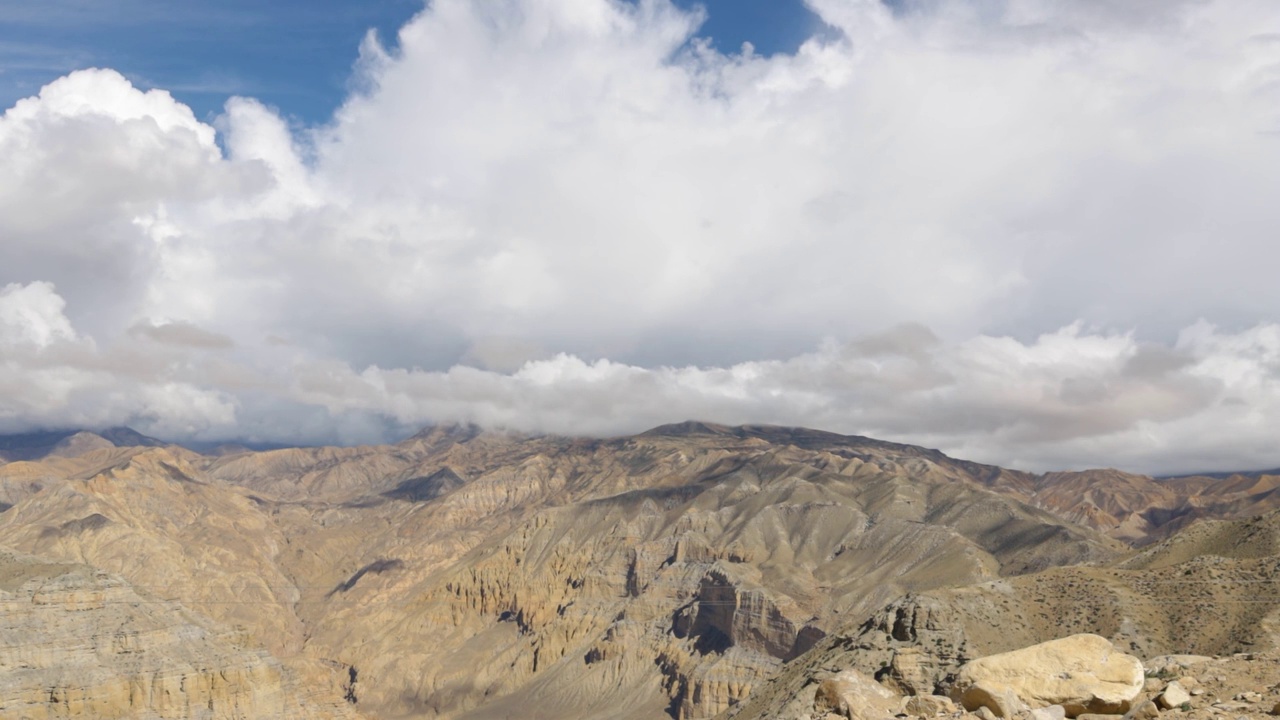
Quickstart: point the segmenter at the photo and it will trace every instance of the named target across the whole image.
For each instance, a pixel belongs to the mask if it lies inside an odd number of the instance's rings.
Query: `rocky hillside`
[[[550,718],[706,718],[778,692],[770,678],[806,677],[834,662],[875,672],[920,650],[920,671],[935,681],[970,656],[1047,638],[1064,627],[1098,632],[1144,652],[1183,650],[1174,629],[1198,616],[1191,611],[1147,612],[1165,602],[1161,587],[1180,576],[1182,557],[1158,543],[1136,558],[1122,539],[1145,542],[1173,521],[1148,523],[1136,537],[1109,524],[1118,517],[1147,517],[1217,490],[1185,481],[1143,507],[1152,478],[1106,474],[1034,475],[949,458],[938,451],[803,429],[683,423],[626,438],[598,439],[514,435],[458,425],[433,428],[396,445],[197,453],[175,447],[116,447],[76,441],[78,449],[0,466],[0,545],[56,563],[87,563],[234,636],[325,697],[346,696],[349,705],[374,717],[529,718],[531,707]],[[1266,553],[1217,570],[1222,589],[1205,585],[1200,615],[1266,572]],[[1204,633],[1197,649],[1211,653],[1241,647],[1243,625],[1271,622],[1263,604],[1224,618],[1221,633]],[[1263,489],[1232,489],[1250,499]]]
[[[1171,654],[1228,655],[1280,649],[1280,511],[1246,521],[1204,521],[1130,558],[1100,567],[1057,567],[1033,574],[907,595],[883,607],[866,620],[830,635],[805,657],[786,667],[771,683],[727,715],[736,718],[771,718],[785,716],[803,689],[849,667],[923,694],[946,690],[962,664],[970,660],[1075,633],[1093,633],[1110,639],[1120,648],[1145,659]]]
[[[1029,488],[1005,487],[1005,491],[1072,522],[1082,524],[1134,545],[1144,545],[1159,541],[1199,519],[1232,519],[1249,517],[1280,509],[1280,475],[1269,473],[1232,473],[1220,477],[1191,476],[1161,479],[1113,470],[1049,473],[1036,477]]]
[[[139,592],[122,578],[81,565],[57,563],[0,550],[0,718],[229,718],[352,719],[360,717],[340,694],[322,690],[325,684],[319,677],[302,677],[250,643],[243,636],[180,605]]]

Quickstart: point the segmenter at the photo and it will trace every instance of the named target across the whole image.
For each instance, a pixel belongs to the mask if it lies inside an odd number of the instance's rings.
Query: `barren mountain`
[[[359,705],[379,716],[498,716],[531,703],[555,714],[652,717],[666,709],[690,718],[719,712],[841,623],[908,592],[1116,556],[1123,546],[985,487],[1005,470],[953,460],[930,450],[810,431],[687,424],[613,440],[513,436],[465,427],[437,428],[395,446],[282,450],[211,458],[158,447],[110,457],[106,450],[24,464],[23,475],[48,477],[0,517],[0,544],[54,559],[92,563],[227,625],[245,628],[248,639],[291,665],[334,663],[356,669]]]
[[[0,463],[22,460],[37,460],[50,456],[73,456],[94,450],[113,447],[156,447],[167,445],[162,441],[144,435],[126,427],[114,427],[96,433],[84,430],[63,430],[41,431],[12,435],[0,435]]]
[[[1280,475],[1269,473],[1232,473],[1219,476],[1190,476],[1161,479],[1110,469],[1072,472],[1055,472],[1031,477],[1025,483],[1011,483],[1003,480],[1017,475],[1007,473],[991,487],[1054,513],[1064,519],[1093,528],[1130,544],[1143,545],[1159,541],[1200,518],[1245,518],[1280,509]]]
[[[629,437],[600,440],[486,432],[471,426],[436,427],[396,445],[199,454],[176,447],[121,448],[76,440],[79,451],[0,465],[0,499],[13,506],[0,514],[0,544],[54,562],[86,563],[235,636],[325,697],[344,696],[373,718],[448,717],[699,718],[725,711],[781,672],[784,679],[829,656],[869,666],[892,660],[892,649],[939,637],[938,671],[965,654],[1053,634],[1056,614],[1153,651],[1176,645],[1171,629],[1186,616],[1129,613],[1180,571],[1138,558],[1117,537],[1143,542],[1172,521],[1139,524],[1126,518],[1160,518],[1220,488],[1111,473],[1035,475],[952,459],[934,450],[807,430],[684,423]],[[1264,618],[1243,613],[1217,635],[1204,634],[1203,648],[1225,648],[1245,638],[1234,628]],[[1254,503],[1261,486],[1236,483],[1224,498]],[[1267,568],[1241,565],[1222,577],[1263,578]]]

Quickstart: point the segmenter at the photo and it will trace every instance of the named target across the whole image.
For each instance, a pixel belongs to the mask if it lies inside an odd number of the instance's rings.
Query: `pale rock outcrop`
[[[965,708],[970,710],[987,709],[997,717],[1009,719],[1025,715],[1029,710],[1028,706],[1011,687],[992,683],[984,683],[980,682],[969,687],[958,699]]]
[[[1152,700],[1146,700],[1136,705],[1127,712],[1124,716],[1124,720],[1153,720],[1159,716],[1160,712],[1158,707]]]
[[[1065,716],[1065,709],[1060,705],[1052,705],[1047,707],[1030,710],[1029,714],[1030,720],[1064,720]]]
[[[1141,661],[1136,657],[1117,651],[1108,640],[1097,635],[1080,634],[972,661],[961,667],[951,695],[969,710],[985,706],[1001,717],[1012,717],[1018,709],[1008,699],[1010,695],[1033,708],[1059,704],[1063,706],[1069,718],[1088,712],[1124,713],[1143,689],[1145,678]]]
[[[902,708],[904,712],[910,715],[922,717],[931,717],[939,715],[952,715],[957,709],[953,701],[948,697],[936,695],[916,695],[905,698]]]
[[[939,672],[937,660],[917,647],[905,647],[896,649],[890,662],[888,675],[881,679],[882,683],[904,695],[928,696],[933,692]]]
[[[1156,703],[1163,709],[1170,709],[1178,707],[1191,701],[1191,694],[1177,681],[1173,681],[1168,684],[1156,698]]]
[[[1193,666],[1212,661],[1212,657],[1203,655],[1183,654],[1170,654],[1151,658],[1144,663],[1144,669],[1146,673],[1151,675],[1163,673],[1177,673]]]
[[[815,698],[815,715],[831,712],[851,720],[880,720],[894,717],[898,712],[902,700],[899,696],[860,672],[850,669],[825,680],[819,685]]]

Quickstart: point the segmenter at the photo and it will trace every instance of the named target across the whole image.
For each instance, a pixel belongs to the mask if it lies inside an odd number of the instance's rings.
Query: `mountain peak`
[[[734,428],[714,423],[692,420],[682,422],[661,425],[639,434],[643,437],[676,437],[699,436],[735,436]]]
[[[449,422],[429,426],[403,441],[404,443],[425,442],[430,444],[451,443],[465,443],[481,435],[485,430],[475,423]]]
[[[169,444],[159,439],[145,435],[127,426],[114,426],[96,433],[101,437],[120,447],[162,447]]]

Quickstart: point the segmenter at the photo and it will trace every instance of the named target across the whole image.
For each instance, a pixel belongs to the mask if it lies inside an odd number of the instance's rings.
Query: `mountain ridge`
[[[1116,573],[1170,574],[1157,564],[1192,562],[1226,541],[1204,529],[1190,558],[1170,554],[1160,532],[1189,538],[1180,522],[1249,512],[1271,501],[1269,481],[1164,486],[1151,478],[1107,470],[1036,475],[948,457],[937,450],[801,428],[688,422],[614,439],[528,435],[461,425],[435,426],[394,445],[306,448],[204,455],[179,447],[107,447],[0,466],[0,545],[56,562],[87,562],[228,627],[241,627],[246,642],[301,676],[359,699],[358,710],[382,717],[495,718],[533,704],[564,717],[707,718],[741,705],[779,678],[852,637],[869,646],[844,658],[853,663],[885,662],[904,646],[893,627],[933,617],[962,635],[941,637],[953,650],[934,664],[942,672],[968,648],[994,649],[982,623],[1010,622],[990,600],[1012,593],[1019,603],[1058,602],[1071,582],[1139,601],[1143,594]],[[1009,638],[1034,639],[1054,626],[1037,622],[1010,625]],[[1108,631],[1100,605],[1072,622]],[[1143,630],[1153,651],[1171,643],[1158,624]],[[941,615],[925,607],[939,597],[959,610]],[[1266,528],[1256,531],[1258,553],[1270,552]],[[1266,570],[1240,564],[1240,578]]]

